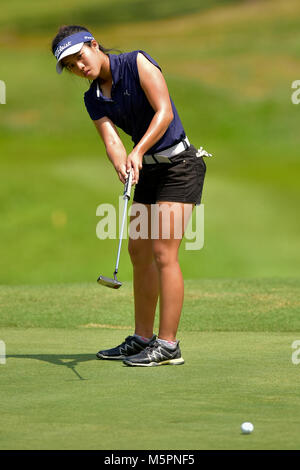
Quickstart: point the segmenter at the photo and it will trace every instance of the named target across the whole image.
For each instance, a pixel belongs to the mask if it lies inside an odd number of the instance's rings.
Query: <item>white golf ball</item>
[[[253,424],[250,422],[243,422],[241,426],[241,430],[243,434],[249,434],[253,432],[254,428]]]

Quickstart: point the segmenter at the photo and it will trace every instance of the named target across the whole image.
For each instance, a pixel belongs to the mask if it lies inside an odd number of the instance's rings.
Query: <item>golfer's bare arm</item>
[[[155,113],[146,132],[136,146],[136,150],[143,155],[163,136],[174,117],[168,89],[166,82],[160,70],[145,57],[142,53],[138,53],[137,58],[137,64],[140,82],[142,88],[149,102]]]
[[[138,53],[137,58],[137,65],[140,83],[149,103],[154,111],[153,117],[145,133],[137,144],[127,158],[127,171],[133,170],[133,184],[137,183],[139,179],[139,171],[142,167],[142,163],[143,155],[163,136],[174,117],[168,89],[161,71],[146,58],[142,53]]]
[[[104,143],[106,150],[107,156],[114,166],[118,174],[121,181],[124,182],[124,177],[126,174],[126,163],[127,153],[125,148],[120,138],[117,130],[115,126],[111,120],[107,116],[100,119],[93,121]]]

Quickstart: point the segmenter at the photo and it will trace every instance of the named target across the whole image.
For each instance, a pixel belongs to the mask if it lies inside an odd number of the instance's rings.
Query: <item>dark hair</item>
[[[89,32],[90,31],[86,28],[82,26],[76,25],[64,25],[60,27],[58,32],[52,41],[52,52],[54,56],[55,53],[58,43],[67,37],[78,32],[85,31]],[[106,54],[114,49],[107,49],[98,43],[99,47],[99,48],[102,52]],[[85,44],[91,47],[91,41],[90,41],[86,43]]]

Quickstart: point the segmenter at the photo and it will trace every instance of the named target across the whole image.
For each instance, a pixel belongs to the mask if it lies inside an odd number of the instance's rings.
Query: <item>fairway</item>
[[[214,281],[204,280],[186,282],[186,301],[179,335],[185,364],[181,366],[170,366],[151,368],[128,368],[120,362],[99,361],[94,357],[97,350],[120,343],[126,335],[131,334],[131,286],[128,282],[118,292],[92,285],[50,286],[1,288],[1,319],[10,308],[15,311],[14,326],[8,327],[1,326],[1,338],[6,344],[6,364],[0,365],[0,404],[1,414],[0,449],[174,449],[298,449],[300,445],[299,430],[300,421],[299,366],[292,363],[292,343],[300,337],[296,309],[299,304],[299,281],[225,280]],[[280,325],[280,303],[290,317],[289,330],[283,324],[274,331],[269,326],[272,318],[275,325]],[[244,421],[252,421],[255,427],[253,434],[246,436],[240,433],[240,424]],[[236,323],[241,304],[248,309],[248,315]],[[219,303],[223,303],[223,325],[217,312]],[[262,316],[260,324],[252,322],[259,311]],[[119,310],[120,298],[125,307],[122,319]],[[205,319],[204,310],[211,319],[210,329]],[[60,317],[65,327],[56,328]],[[66,313],[70,324],[60,313],[60,309]],[[198,298],[194,297],[198,287]],[[38,311],[46,316],[38,316]],[[82,302],[77,301],[81,294]],[[15,296],[18,289],[19,299]]]

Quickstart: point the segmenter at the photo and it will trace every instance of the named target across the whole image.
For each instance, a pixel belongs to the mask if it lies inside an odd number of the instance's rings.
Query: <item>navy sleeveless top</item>
[[[100,87],[97,87],[97,80],[93,81],[89,89],[84,95],[84,101],[88,112],[92,120],[97,120],[106,116],[118,127],[131,136],[135,146],[138,143],[146,132],[155,113],[148,100],[140,84],[137,65],[137,56],[140,51],[151,63],[161,70],[156,61],[145,52],[140,50],[117,55],[108,53],[112,77],[112,83],[111,98],[105,97],[101,92]],[[186,135],[174,104],[170,97],[174,117],[167,130],[161,138],[147,153],[155,153],[179,143]]]

